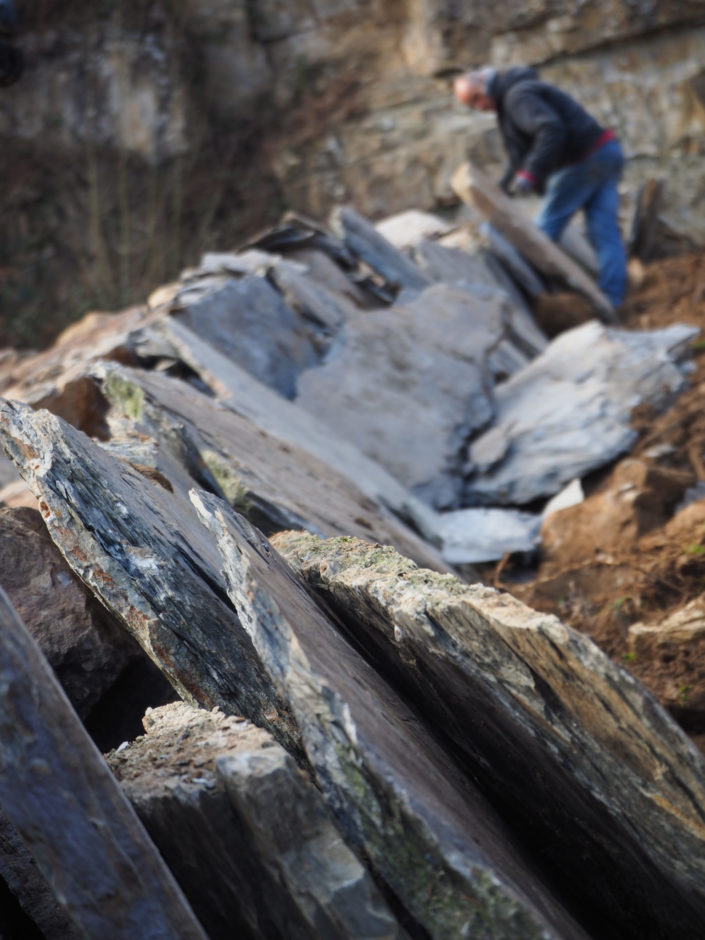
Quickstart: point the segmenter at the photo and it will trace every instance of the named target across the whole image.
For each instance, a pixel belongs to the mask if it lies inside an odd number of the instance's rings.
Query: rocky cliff
[[[21,46],[27,59],[24,77],[0,97],[1,168],[4,181],[0,295],[5,339],[29,345],[46,342],[87,308],[114,309],[142,296],[214,245],[236,246],[291,207],[323,221],[334,204],[349,202],[371,219],[405,208],[440,209],[458,205],[449,183],[451,172],[465,155],[493,170],[502,160],[492,120],[459,112],[452,103],[447,76],[451,70],[489,62],[499,67],[526,61],[576,95],[622,138],[628,158],[625,186],[625,227],[631,216],[631,196],[647,176],[664,176],[668,186],[668,211],[682,228],[700,237],[705,229],[698,193],[702,186],[703,87],[702,68],[705,21],[700,4],[611,2],[514,4],[452,3],[441,0],[299,0],[293,3],[181,0],[121,4],[73,2],[59,6],[26,0],[19,5]]]

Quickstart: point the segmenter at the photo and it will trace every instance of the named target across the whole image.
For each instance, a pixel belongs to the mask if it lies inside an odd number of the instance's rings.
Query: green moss
[[[356,807],[364,851],[413,916],[435,939],[450,940],[466,937],[476,940],[491,940],[500,936],[509,940],[537,940],[545,935],[541,925],[516,898],[482,868],[469,866],[466,874],[451,866],[438,849],[432,836],[427,834],[423,823],[404,813],[404,801],[393,793],[380,792],[380,784],[368,781],[347,740],[338,740],[334,744],[339,765],[343,773],[346,802]]]
[[[253,504],[249,494],[249,489],[244,485],[233,464],[226,461],[221,455],[214,451],[204,450],[202,456],[207,466],[229,502],[236,511],[247,517],[249,512],[253,509]]]
[[[137,384],[130,382],[123,377],[114,373],[109,373],[103,385],[104,394],[115,408],[121,410],[123,414],[136,422],[141,422],[144,406],[144,392]]]

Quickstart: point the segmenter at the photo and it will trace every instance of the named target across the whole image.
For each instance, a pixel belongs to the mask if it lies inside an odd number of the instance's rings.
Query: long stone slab
[[[617,320],[613,305],[584,270],[537,228],[512,202],[487,175],[476,166],[468,162],[458,166],[451,180],[451,187],[463,201],[475,206],[502,235],[515,246],[522,256],[542,274],[560,281],[583,295],[594,305],[596,312],[605,322],[615,324]]]
[[[184,701],[210,708],[218,705],[225,713],[244,715],[268,729],[294,753],[299,753],[299,733],[288,707],[275,690],[220,584],[220,556],[214,539],[198,520],[187,496],[145,475],[129,463],[110,454],[71,425],[45,411],[34,412],[29,406],[0,399],[0,436],[5,449],[36,496],[49,533],[76,574],[118,618],[166,676]]]
[[[176,487],[180,484],[184,494],[193,484],[220,494],[267,534],[282,528],[304,528],[320,534],[352,534],[393,545],[428,566],[442,570],[447,567],[440,554],[386,508],[365,495],[347,475],[343,475],[294,443],[287,443],[215,399],[195,392],[189,384],[157,373],[127,369],[108,363],[94,370],[104,394],[115,411],[127,417],[137,449],[132,462],[142,465],[150,459],[140,456],[144,449],[140,437],[147,433],[156,443],[156,461]],[[175,472],[165,462],[170,451],[184,470]]]
[[[632,676],[609,660],[587,637],[493,589],[421,570],[389,549],[373,548],[351,538],[322,542],[306,534],[282,533],[272,543],[320,596],[321,603],[344,623],[348,637],[382,670],[428,722],[449,741],[469,773],[478,780],[516,826],[595,937],[641,940],[645,937],[698,936],[705,914],[705,759],[681,729]]]
[[[205,940],[205,935],[178,886],[80,722],[39,649],[4,593],[0,588],[0,803],[10,822],[80,934],[89,937],[110,937],[123,940],[144,934],[146,925],[153,940]]]
[[[260,656],[296,716],[308,757],[324,795],[352,846],[368,858],[377,876],[432,938],[471,937],[479,940],[581,937],[585,935],[550,895],[537,872],[524,864],[521,849],[468,778],[464,778],[427,730],[362,657],[347,643],[311,599],[304,586],[258,531],[209,494],[192,494],[202,519],[217,534],[229,595]]]
[[[168,354],[185,363],[232,409],[281,441],[296,446],[334,469],[336,473],[351,480],[366,496],[385,506],[420,533],[431,544],[440,544],[438,515],[414,495],[379,464],[365,455],[341,434],[338,429],[319,420],[297,405],[286,400],[227,358],[182,323],[162,318],[134,336],[137,352]]]
[[[381,234],[371,223],[350,207],[340,207],[332,213],[331,225],[340,235],[351,252],[384,278],[387,283],[396,289],[420,290],[429,285],[430,280],[420,268]]]

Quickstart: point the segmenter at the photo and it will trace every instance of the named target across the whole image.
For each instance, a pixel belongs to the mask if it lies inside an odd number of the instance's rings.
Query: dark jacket
[[[522,169],[533,177],[537,191],[543,192],[548,178],[556,170],[578,162],[586,156],[605,130],[571,97],[553,86],[539,80],[535,68],[517,67],[496,74],[488,86],[488,94],[495,100],[499,128],[510,163],[501,184],[505,189],[515,172]]]

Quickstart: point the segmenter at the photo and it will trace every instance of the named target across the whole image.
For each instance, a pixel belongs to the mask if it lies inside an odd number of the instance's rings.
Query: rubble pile
[[[110,936],[300,938],[640,938],[697,935],[705,913],[705,758],[685,731],[623,663],[553,613],[549,573],[521,586],[517,572],[563,555],[578,569],[559,522],[601,496],[604,516],[637,540],[675,521],[692,478],[680,467],[624,466],[645,436],[634,416],[655,419],[686,398],[696,370],[699,328],[691,320],[644,324],[604,308],[588,272],[557,248],[547,261],[492,225],[482,236],[418,213],[377,227],[347,206],[334,212],[328,228],[292,214],[236,251],[212,254],[140,305],[115,315],[90,315],[41,354],[7,354],[0,364],[0,437],[4,450],[1,522],[8,550],[0,552],[1,681],[0,878],[13,902],[0,927],[4,937]],[[534,318],[534,297],[569,290],[576,303],[592,298],[594,317],[551,338]],[[635,660],[686,635],[698,643],[697,610],[656,627],[643,617],[629,631]],[[502,577],[512,590],[536,591],[532,607],[491,585]],[[627,492],[635,494],[618,518],[607,504]],[[613,492],[596,489],[613,472]]]

